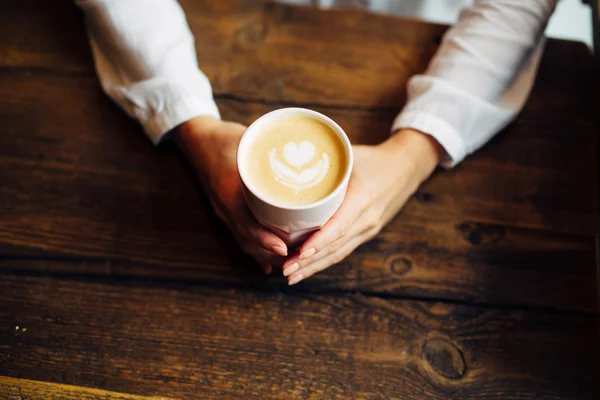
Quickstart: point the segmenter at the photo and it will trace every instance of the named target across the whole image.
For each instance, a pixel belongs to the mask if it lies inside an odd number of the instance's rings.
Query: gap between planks
[[[0,376],[0,398],[10,400],[90,400],[94,399],[117,400],[176,400],[172,398],[159,396],[143,396],[131,394],[114,392],[100,389],[90,388],[63,384]]]

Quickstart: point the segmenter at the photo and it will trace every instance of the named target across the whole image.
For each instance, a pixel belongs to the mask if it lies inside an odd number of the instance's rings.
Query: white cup
[[[300,108],[282,108],[263,115],[250,125],[242,137],[237,154],[237,163],[246,201],[250,209],[258,221],[279,236],[289,245],[294,245],[306,240],[311,233],[320,228],[331,218],[341,205],[344,199],[353,165],[353,156],[351,144],[343,129],[333,120],[322,114],[312,110]],[[248,147],[256,136],[261,134],[263,127],[272,120],[286,115],[305,116],[321,121],[333,130],[341,140],[347,155],[347,163],[342,181],[331,193],[321,200],[309,204],[292,206],[279,204],[275,201],[259,195],[253,186],[244,167],[249,165],[246,159],[248,155]]]

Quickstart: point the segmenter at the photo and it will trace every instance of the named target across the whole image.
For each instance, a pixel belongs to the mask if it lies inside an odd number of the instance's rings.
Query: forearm
[[[212,89],[206,76],[198,69],[193,38],[180,5],[174,0],[81,0],[76,2],[85,14],[88,32],[97,71],[103,88],[108,95],[133,118],[139,121],[150,138],[155,142],[174,127],[198,115],[210,115],[219,119],[219,113],[212,97]]]

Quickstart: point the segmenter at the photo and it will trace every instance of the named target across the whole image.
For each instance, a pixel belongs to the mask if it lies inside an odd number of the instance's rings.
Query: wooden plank
[[[172,146],[153,150],[136,126],[105,98],[93,77],[50,77],[13,76],[0,87],[0,228],[0,267],[6,270],[106,274],[163,279],[195,280],[226,284],[281,285],[279,278],[265,284],[248,259],[236,251],[230,236],[216,220],[196,184],[193,174],[186,170]],[[423,297],[442,297],[456,300],[596,311],[593,259],[595,182],[588,172],[594,160],[593,137],[576,142],[562,135],[540,138],[553,122],[538,122],[525,111],[522,118],[503,136],[455,170],[438,172],[375,241],[359,250],[347,262],[312,279],[304,287],[311,290],[353,290]],[[354,143],[376,143],[386,138],[393,113],[319,108],[346,127]],[[276,106],[222,99],[219,104],[225,116],[247,123]],[[580,160],[576,163],[562,162],[555,164],[561,157]]]
[[[404,102],[406,82],[413,74],[423,71],[436,49],[446,26],[351,10],[321,10],[311,7],[300,7],[270,2],[254,2],[252,6],[241,6],[240,2],[217,3],[186,1],[181,2],[187,13],[191,28],[196,37],[201,38],[197,46],[201,66],[213,83],[216,93],[227,93],[246,98],[270,99],[282,102],[289,101],[311,104],[397,108]]]
[[[400,24],[393,18],[345,10],[326,12],[284,5],[264,5],[260,2],[243,3],[235,2],[184,2],[197,37],[199,52],[206,54],[201,63],[215,84],[216,92],[227,96],[256,98],[256,92],[263,101],[291,101],[296,104],[317,99],[317,103],[337,104],[328,98],[333,97],[354,107],[359,106],[371,96],[358,90],[347,91],[348,83],[359,77],[361,82],[368,81],[372,88],[388,87],[390,80],[385,74],[363,79],[364,71],[373,71],[377,65],[387,68],[394,63],[386,59],[370,57],[359,52],[392,45],[389,40],[401,42],[408,59],[417,59],[412,51],[423,51],[424,43],[430,43],[432,25],[412,21]],[[533,134],[537,139],[535,156],[517,140],[508,142],[504,152],[490,153],[508,164],[520,163],[530,171],[531,166],[547,167],[538,163],[542,158],[567,179],[583,179],[582,188],[565,189],[564,193],[577,193],[569,198],[569,202],[585,202],[574,205],[588,211],[595,198],[597,177],[588,173],[596,158],[593,128],[594,121],[589,81],[591,77],[591,56],[585,46],[563,41],[550,41],[540,71],[540,77],[526,109],[519,122],[528,128],[517,131],[519,137]],[[71,30],[71,36],[77,37],[82,24],[71,5],[31,7],[32,2],[6,2],[4,30],[16,23],[29,29],[14,29],[18,34],[4,35],[0,41],[9,54],[16,54],[0,62],[11,71],[23,69],[41,72],[47,70],[57,73],[81,73],[93,70],[85,42],[74,42],[72,51],[57,46],[66,40],[61,32]],[[280,53],[279,43],[261,43],[260,48],[241,51],[243,59],[219,59],[240,51],[234,44],[226,44],[239,39],[236,32],[245,32],[240,26],[256,19],[270,21],[269,36],[286,41],[311,41],[316,45],[325,37],[329,40],[328,54],[339,48],[345,55],[349,43],[352,47],[351,55],[361,61],[358,70],[334,72],[334,77],[341,79],[332,89],[328,83],[333,77],[311,76],[311,81],[328,93],[311,89],[311,99],[298,92],[293,83],[277,84],[290,94],[283,96],[266,87],[265,80],[277,80],[280,75],[290,75],[280,57],[272,56]],[[560,225],[572,224],[587,232],[595,231],[589,213],[581,220],[573,221],[568,213],[563,213],[564,203],[557,200],[537,218],[557,220]],[[352,138],[372,143],[384,136],[393,114],[403,104],[400,100],[387,112],[383,112],[376,126],[377,134],[369,137],[373,130],[370,125],[350,126],[349,130],[361,130]],[[539,215],[538,199],[529,193],[536,192],[549,203],[555,187],[535,187],[535,180],[532,185],[525,183],[514,188],[517,194],[536,204],[534,208],[521,203],[521,212]],[[37,13],[55,13],[62,30],[54,30],[42,23],[30,24]],[[335,37],[324,36],[319,29],[308,29],[309,35],[299,35],[308,24],[327,27],[324,20],[336,24]],[[475,184],[488,185],[480,191],[501,198],[504,193],[497,193],[496,187],[504,187],[486,175]],[[229,73],[233,78],[224,78],[217,73],[225,74],[227,68],[241,68],[264,75],[241,80],[248,83],[242,85],[236,77],[246,74],[246,70]],[[443,191],[453,197],[463,195],[464,189],[453,180]],[[304,51],[314,51],[307,60],[319,60],[324,56],[319,46],[306,45]],[[563,140],[552,149],[541,148],[549,137],[560,136]],[[353,31],[368,38],[368,46],[356,46],[352,37]],[[248,122],[248,110],[229,118]],[[376,101],[368,103],[368,107],[390,106]],[[299,74],[291,74],[294,80],[303,81],[303,88],[308,87]],[[315,69],[312,64],[299,69],[303,71]],[[2,80],[9,81],[16,78],[8,74]],[[385,34],[396,30],[401,30],[397,35]],[[574,152],[564,154],[561,150],[566,148]],[[64,59],[53,59],[48,52]],[[505,174],[503,179],[512,179],[511,175]],[[510,174],[519,174],[524,171],[516,170]],[[344,59],[343,55],[336,55],[335,59]],[[404,76],[401,92],[408,76]],[[294,63],[304,62],[295,57]],[[278,63],[266,62],[276,58]],[[232,115],[224,109],[224,116]],[[562,188],[564,183],[554,182]],[[426,58],[420,68],[425,66]]]
[[[274,99],[281,101],[351,105],[396,105],[403,102],[405,81],[415,73],[423,69],[435,50],[445,27],[416,21],[350,11],[320,11],[314,8],[300,7],[260,1],[237,1],[204,2],[182,1],[190,26],[195,35],[200,64],[211,80],[215,94],[226,93],[248,98]],[[38,0],[18,1],[10,0],[4,3],[0,23],[0,66],[10,70],[20,69],[58,73],[91,74],[92,64],[81,19],[74,6],[67,1],[50,5]],[[347,80],[349,72],[354,77]]]
[[[389,40],[402,42],[409,60],[415,59],[414,51],[421,51],[430,42],[432,25],[416,22],[397,23],[398,19],[345,10],[325,12],[284,5],[264,5],[260,2],[243,3],[231,2],[184,2],[196,33],[199,49],[207,52],[201,62],[214,83],[218,97],[258,98],[276,108],[287,101],[291,104],[311,103],[339,106],[331,97],[353,107],[391,107],[367,119],[361,110],[353,110],[359,117],[349,120],[342,115],[338,118],[357,143],[375,143],[385,136],[395,112],[401,108],[402,101],[384,103],[368,100],[370,95],[358,90],[348,90],[349,82],[369,82],[370,90],[388,87],[390,80],[385,74],[364,79],[364,71],[375,71],[377,65],[387,68],[394,64],[391,60],[370,57],[360,52],[389,45]],[[502,161],[500,168],[511,169],[491,180],[487,171],[468,181],[480,188],[481,201],[504,199],[509,203],[508,212],[498,211],[490,223],[503,222],[544,229],[557,226],[562,230],[591,233],[595,230],[592,220],[595,214],[597,177],[593,166],[596,159],[593,104],[589,82],[592,78],[591,56],[585,46],[563,41],[550,41],[542,64],[538,81],[511,141],[505,140],[506,134],[499,137],[503,151],[481,151],[488,156],[463,164],[460,169],[472,165],[481,170],[480,163]],[[0,59],[3,87],[21,78],[12,74],[22,70],[37,74],[72,74],[93,72],[86,43],[74,41],[71,51],[58,46],[67,40],[63,30],[78,38],[82,27],[76,11],[68,2],[53,6],[31,7],[38,2],[8,2],[5,6],[3,30],[18,24],[14,34],[0,35],[0,54],[14,54]],[[288,93],[283,96],[266,87],[265,81],[286,74],[308,86],[301,74],[313,68],[312,64],[299,68],[299,74],[287,72],[279,54],[278,43],[260,45],[261,60],[254,50],[240,52],[242,59],[219,59],[241,51],[231,43],[242,25],[257,18],[272,21],[269,36],[287,41],[298,40],[311,55],[306,60],[320,60],[324,53],[318,45],[325,36],[329,39],[328,56],[339,48],[362,62],[350,72],[337,71],[326,79],[317,74],[311,78],[325,93],[312,89],[310,99],[284,79],[278,85]],[[67,119],[71,116],[71,106],[55,111],[55,99],[67,95],[61,88],[70,83],[55,77],[55,88],[39,87],[45,78],[26,88],[6,86],[12,98],[16,90],[27,90],[20,99],[13,100],[13,107],[19,107],[21,102],[36,101],[35,96],[47,92],[44,106]],[[251,107],[242,102],[233,113],[229,103],[225,102],[223,116],[246,123],[271,107]],[[541,168],[550,174],[560,175],[562,180],[521,180],[510,194],[504,193],[505,181],[524,173],[536,175]],[[462,176],[455,177],[453,171],[444,182],[443,193],[451,199],[465,195]],[[39,13],[55,13],[61,29],[52,29],[43,23],[31,23]],[[318,29],[308,29],[309,35],[300,35],[307,24],[326,27],[325,20],[336,24],[335,37],[326,36]],[[83,112],[93,115],[105,103],[94,93],[94,99]],[[265,75],[235,80],[246,71],[226,73],[227,68],[242,68]],[[369,38],[366,46],[355,46],[356,41],[347,39],[358,29],[359,34]],[[570,212],[564,212],[565,207],[582,209],[582,218],[573,219]],[[107,117],[122,126],[126,124],[111,112],[103,112],[101,117]],[[11,141],[21,137],[26,144],[31,139],[12,130]],[[5,154],[12,154],[13,145],[4,146]],[[519,218],[512,218],[514,206],[518,207]],[[62,152],[69,151],[68,145],[61,142]],[[328,84],[333,78],[341,80],[332,86]],[[139,150],[130,148],[127,154],[137,154]],[[405,76],[398,92],[404,92]],[[28,109],[21,117],[29,117],[32,110]],[[487,218],[484,209],[477,218]],[[381,33],[399,30],[397,35]],[[336,117],[336,110],[324,109]],[[94,122],[88,121],[81,128],[86,128]],[[472,209],[479,209],[479,204],[471,204]],[[32,119],[24,127],[36,124]],[[532,140],[524,147],[525,138]],[[555,197],[556,189],[563,193]],[[522,214],[532,215],[523,220]],[[296,57],[293,62],[304,63]],[[38,115],[46,108],[38,108]],[[233,78],[224,78],[219,72]],[[305,42],[311,39],[313,46]],[[346,49],[351,43],[352,51]]]
[[[445,224],[419,223],[399,219],[395,228],[389,228],[374,240],[362,246],[342,263],[314,277],[300,285],[301,290],[316,292],[360,291],[374,294],[435,299],[449,299],[463,302],[572,310],[582,312],[597,313],[593,238],[562,237],[536,232],[475,224],[456,227]],[[103,238],[101,229],[97,229],[96,240],[82,240],[75,233],[77,221],[61,221],[70,226],[51,225],[50,230],[41,223],[42,218],[29,220],[29,226],[42,226],[39,230],[13,234],[25,244],[12,249],[4,245],[4,253],[0,260],[0,269],[19,274],[57,272],[70,276],[115,276],[181,282],[204,282],[208,284],[283,290],[287,286],[279,273],[268,279],[264,278],[252,262],[241,254],[227,234],[219,227],[214,236],[184,236],[188,232],[172,233],[171,241],[161,242],[162,236],[134,236],[141,230],[121,231],[121,238]],[[93,231],[97,225],[88,224]],[[422,240],[414,240],[419,234]]]
[[[597,317],[487,308],[434,302],[391,300],[358,295],[338,296],[312,296],[292,291],[286,294],[121,282],[91,282],[45,278],[27,278],[2,275],[0,281],[0,327],[0,367],[4,375],[78,386],[90,386],[118,392],[186,398],[224,399],[237,398],[284,399],[294,398],[421,399],[475,398],[482,399],[595,399],[599,389],[600,356]]]
[[[172,400],[166,397],[161,397],[151,396],[151,397],[120,393],[97,389],[55,383],[13,378],[4,376],[0,376],[0,398],[10,400],[95,400],[99,399],[110,400]]]
[[[593,233],[597,182],[594,170],[596,160],[595,137],[591,132],[592,122],[588,120],[541,118],[541,113],[527,109],[516,123],[488,146],[455,169],[439,173],[422,187],[422,192],[427,193],[427,215],[459,214],[493,223],[508,223],[518,226],[578,233]],[[172,178],[180,164],[170,148],[150,150],[138,127],[130,121],[104,97],[93,78],[12,76],[0,88],[0,117],[5,122],[0,128],[0,157],[12,168],[22,160],[32,166],[45,164],[50,168],[77,168],[80,173],[133,174],[142,190],[148,190],[148,183],[176,192],[181,183]],[[393,112],[365,111],[318,108],[339,122],[346,130],[354,143],[374,144],[383,141],[388,135]],[[219,104],[226,118],[246,123],[279,106],[220,99]],[[577,140],[565,133],[569,124],[578,125]]]
[[[375,108],[386,108],[398,112],[405,101],[405,86],[410,77],[424,70],[438,46],[447,26],[353,10],[324,10],[260,1],[233,0],[206,2],[183,0],[182,4],[195,37],[200,66],[212,82],[215,95],[284,103]],[[48,3],[40,0],[4,0],[0,15],[0,71],[17,71],[60,74],[93,74],[93,64],[85,36],[81,16],[70,1]],[[544,100],[558,102],[556,113],[565,114],[567,103],[578,105],[582,98],[591,100],[588,83],[591,78],[591,54],[583,43],[549,40],[547,53],[540,69],[550,74],[547,89],[561,94]],[[546,116],[555,112],[545,108]],[[582,88],[588,93],[582,96]]]
[[[36,71],[52,71],[56,73],[62,73],[93,74],[93,60],[85,32],[85,27],[82,15],[75,6],[73,1],[57,1],[51,2],[35,0],[7,0],[0,3],[0,70],[5,71],[19,70]]]
[[[12,49],[2,61],[0,149],[2,202],[0,206],[5,232],[1,242],[4,268],[65,269],[60,260],[70,259],[71,270],[156,277],[170,276],[240,283],[248,279],[248,259],[227,255],[232,243],[216,222],[172,149],[150,150],[134,124],[124,118],[100,92],[91,73],[91,61],[85,40],[71,41],[69,49],[58,46],[83,28],[72,5],[63,3],[33,7],[31,2],[5,2],[4,30],[16,21],[23,27],[11,35],[0,35],[0,47]],[[594,232],[596,177],[591,173],[596,157],[589,107],[586,61],[589,54],[570,42],[550,41],[531,100],[520,118],[507,132],[453,171],[438,173],[405,208],[371,250],[399,248],[398,254],[360,256],[316,279],[307,287],[355,289],[422,296],[443,295],[462,300],[545,306],[590,310],[589,299],[593,296],[590,235]],[[215,53],[207,62],[224,55],[213,43],[232,41],[240,27],[260,14],[288,33],[273,35],[288,40],[314,21],[321,21],[322,14],[290,6],[220,3],[198,5],[186,2],[185,7],[209,7],[188,12],[198,33],[206,28]],[[396,110],[369,110],[319,107],[345,127],[355,143],[377,143],[385,137]],[[223,99],[219,101],[224,117],[247,123],[288,99],[268,90],[261,93],[263,104]],[[344,23],[380,25],[378,16],[342,11],[326,15],[340,20],[337,31],[348,33]],[[411,275],[390,272],[395,258],[410,260]],[[57,16],[54,30],[43,20],[29,17],[37,12]],[[424,42],[421,29],[410,29],[416,36],[399,35],[397,40]],[[295,102],[308,100],[294,85],[285,83]],[[383,18],[386,31],[411,26]],[[234,98],[244,86],[225,78],[219,85],[235,88]],[[372,67],[373,60],[357,55],[361,63],[355,73]],[[247,48],[243,55],[256,67],[255,51]],[[268,54],[280,44],[262,44],[260,51]],[[333,91],[317,96],[321,100],[344,95]],[[349,51],[344,38],[329,41]],[[36,264],[31,258],[50,256],[54,259]],[[220,29],[202,27],[220,21]],[[281,74],[270,67],[265,76]],[[354,55],[363,51],[352,43]]]

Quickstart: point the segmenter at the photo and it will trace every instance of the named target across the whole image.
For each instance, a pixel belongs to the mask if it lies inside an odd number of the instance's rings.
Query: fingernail
[[[287,249],[281,246],[277,245],[275,245],[270,248],[272,252],[276,254],[284,257],[288,255]]]
[[[291,286],[296,284],[301,281],[304,277],[301,275],[297,275],[293,277],[288,281],[288,285]]]
[[[302,260],[313,256],[316,252],[315,248],[311,248],[301,253],[299,258]]]
[[[297,263],[293,263],[293,264],[283,270],[283,274],[284,276],[288,276],[292,274],[298,270],[299,268],[299,264]]]

